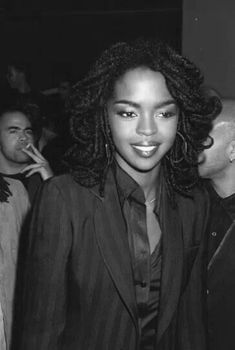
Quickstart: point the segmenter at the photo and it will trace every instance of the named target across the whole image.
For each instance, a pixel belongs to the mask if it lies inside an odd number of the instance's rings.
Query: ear
[[[235,140],[234,140],[230,142],[228,149],[228,153],[229,159],[231,163],[234,161],[235,161]]]

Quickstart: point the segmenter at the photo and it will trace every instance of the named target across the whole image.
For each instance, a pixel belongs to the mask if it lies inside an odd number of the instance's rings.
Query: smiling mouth
[[[140,156],[145,157],[150,157],[157,151],[158,147],[158,145],[151,145],[147,146],[141,145],[132,145],[132,146],[134,149]]]
[[[141,146],[133,145],[134,148],[141,151],[146,151],[148,152],[153,150],[157,148],[157,147],[156,145],[152,146]]]

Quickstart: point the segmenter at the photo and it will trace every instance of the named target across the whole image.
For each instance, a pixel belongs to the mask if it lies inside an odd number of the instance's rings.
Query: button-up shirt
[[[157,320],[159,305],[161,271],[161,240],[157,245],[151,255],[150,248],[147,232],[145,199],[143,191],[135,181],[117,165],[116,170],[116,175],[120,200],[123,213],[127,228],[129,245],[133,271],[133,278],[135,287],[137,308],[138,307],[139,322],[141,334],[141,349],[146,350],[151,350],[153,349],[156,336]],[[158,217],[160,206],[160,194],[155,205],[154,213]]]
[[[221,198],[213,188],[211,185],[208,185],[208,189],[211,201],[210,224],[208,230],[208,263],[215,253],[223,239],[225,234],[235,219],[235,194],[232,195],[225,198]]]

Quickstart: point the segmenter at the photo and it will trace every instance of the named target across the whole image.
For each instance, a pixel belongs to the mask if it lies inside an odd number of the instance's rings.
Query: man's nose
[[[28,137],[27,134],[23,131],[22,131],[19,136],[19,140],[22,142],[26,141],[27,139],[28,141]]]
[[[141,116],[138,122],[136,132],[139,134],[148,136],[152,135],[156,133],[158,129],[156,120],[153,116],[148,115],[148,116]]]

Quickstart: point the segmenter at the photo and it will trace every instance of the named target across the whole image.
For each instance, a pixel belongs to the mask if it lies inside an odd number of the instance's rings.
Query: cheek
[[[112,130],[111,128],[111,133],[114,145],[117,147],[119,146],[120,147],[125,144],[125,140],[127,139],[126,134],[123,132],[117,132],[117,130]]]
[[[205,161],[208,163],[218,165],[224,161],[225,157],[223,151],[220,147],[212,147],[205,151]]]
[[[1,143],[2,147],[2,148],[6,148],[10,147],[16,143],[16,138],[11,136],[9,137],[5,137],[3,138]]]
[[[162,130],[162,135],[163,137],[166,142],[168,141],[169,143],[173,143],[176,137],[177,128],[177,124],[173,123],[169,125],[165,125],[163,129]]]
[[[28,135],[28,139],[30,143],[34,143],[35,140],[33,135]]]
[[[112,136],[114,142],[115,144],[115,140],[118,141],[123,141],[129,137],[132,133],[132,129],[131,125],[127,123],[123,123],[117,120],[118,121],[113,121],[113,119],[110,123],[110,128]]]

